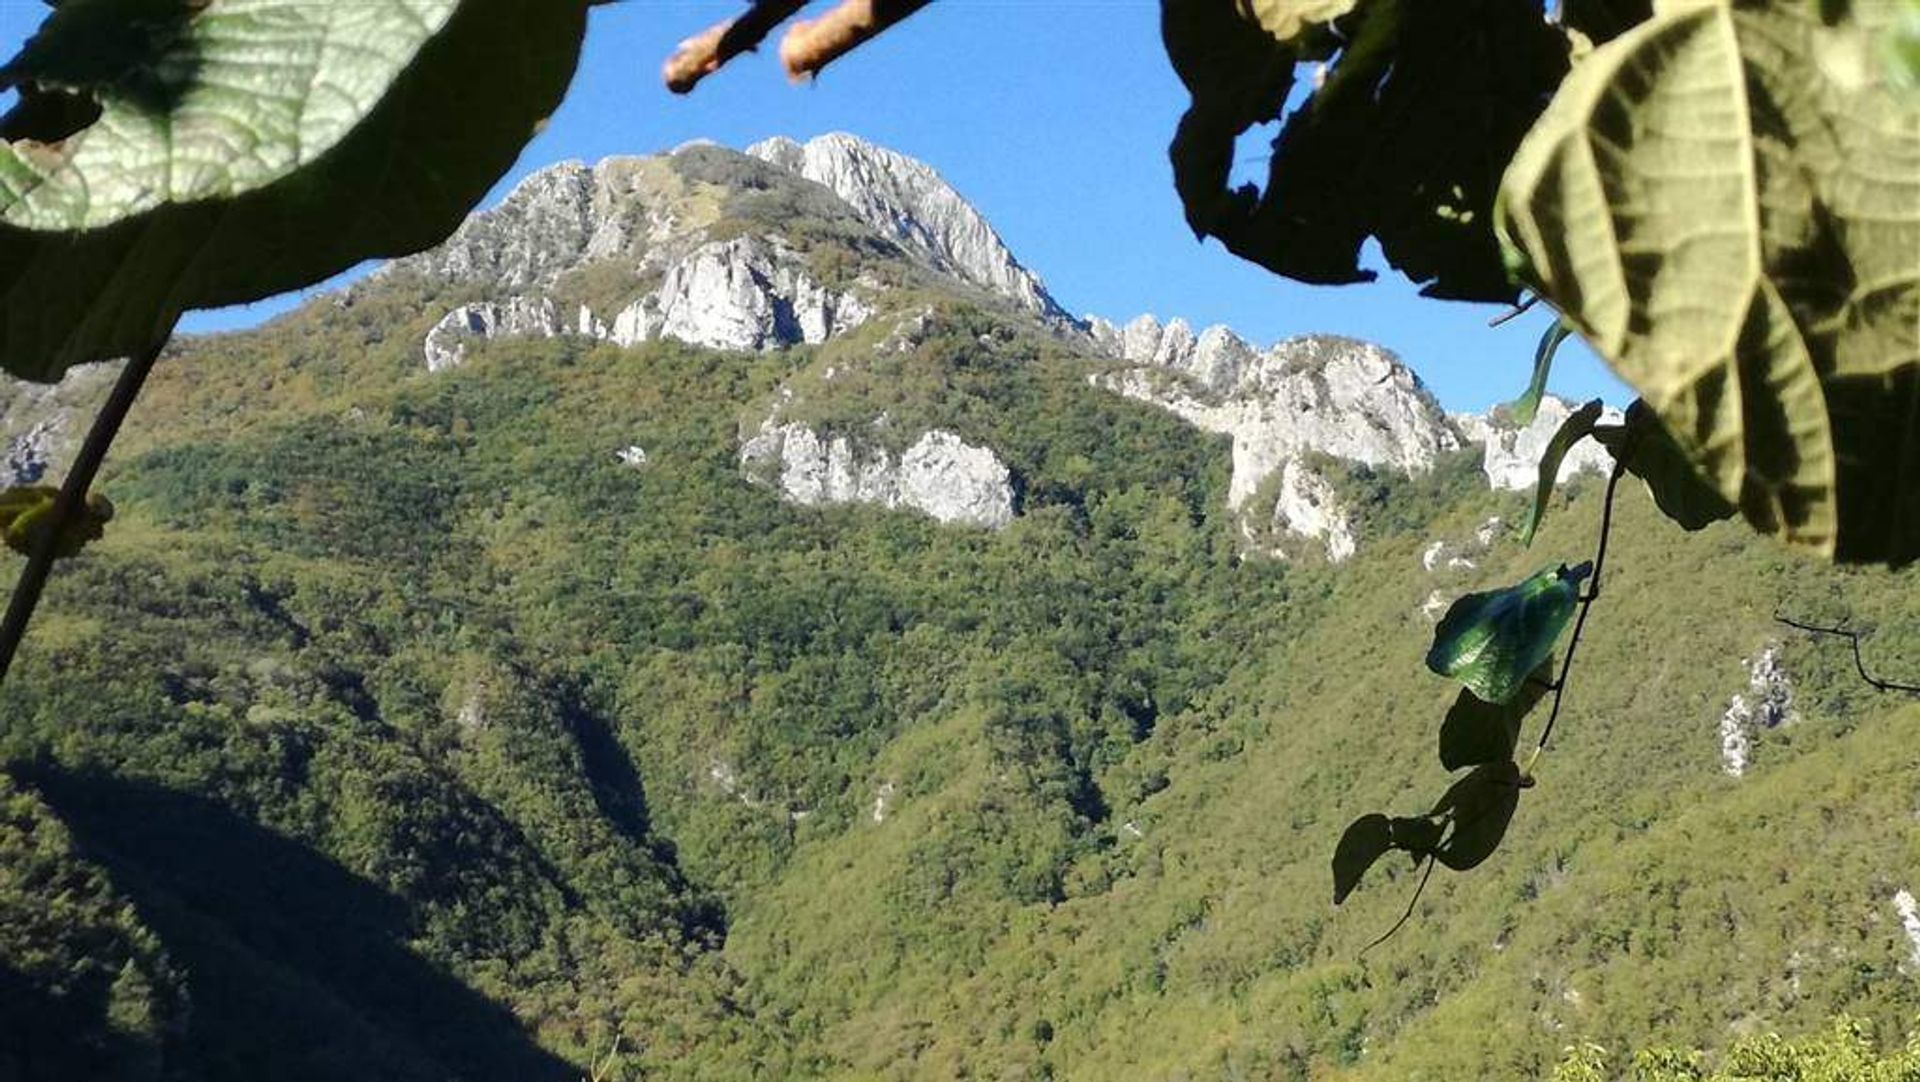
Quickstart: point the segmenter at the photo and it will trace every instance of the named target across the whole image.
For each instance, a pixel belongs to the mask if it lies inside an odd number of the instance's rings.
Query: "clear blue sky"
[[[658,66],[680,39],[743,8],[739,0],[628,0],[594,10],[585,57],[569,98],[501,187],[552,161],[658,151],[698,137],[738,147],[777,133],[802,138],[833,130],[849,131],[927,161],[982,210],[1021,260],[1040,275],[1067,309],[1123,321],[1145,311],[1204,325],[1223,322],[1256,343],[1307,332],[1340,333],[1379,342],[1404,356],[1451,409],[1479,409],[1519,393],[1545,316],[1535,313],[1495,331],[1485,325],[1494,308],[1426,300],[1388,271],[1373,286],[1311,287],[1280,279],[1190,235],[1173,192],[1165,148],[1186,100],[1160,46],[1154,0],[941,0],[832,67],[812,86],[789,85],[769,50],[742,58],[685,97],[670,96],[659,84]],[[1631,396],[1590,355],[1570,344],[1556,369],[1552,390],[1576,399],[1600,394],[1621,405]],[[45,14],[38,0],[0,0],[0,37],[10,54]],[[188,326],[198,330],[243,326],[288,306],[269,301],[251,308],[193,316]],[[1250,178],[1261,175],[1264,140],[1249,136],[1244,164]]]

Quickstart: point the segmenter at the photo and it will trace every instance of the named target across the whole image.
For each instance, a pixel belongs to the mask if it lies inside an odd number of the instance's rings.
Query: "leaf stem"
[[[1539,295],[1530,295],[1504,312],[1489,319],[1488,324],[1489,328],[1496,328],[1520,316],[1536,305],[1540,300]]]
[[[1579,598],[1579,609],[1558,677],[1553,684],[1553,702],[1548,718],[1534,750],[1520,774],[1529,779],[1534,765],[1547,746],[1560,712],[1571,669],[1592,604],[1599,598],[1610,536],[1615,500],[1618,484],[1627,471],[1624,457],[1615,464],[1610,475],[1605,493],[1598,545],[1591,577],[1584,595]]]
[[[1437,861],[1431,854],[1425,858],[1425,869],[1402,915],[1387,931],[1364,947],[1356,954],[1356,958],[1362,957],[1369,951],[1389,940],[1407,924],[1427,886]]]
[[[0,684],[3,684],[50,575],[60,543],[85,500],[88,491],[133,402],[170,337],[170,333],[161,336],[152,347],[128,360],[94,421],[56,496],[47,528],[40,535],[27,562],[16,581],[4,619],[0,621]]]

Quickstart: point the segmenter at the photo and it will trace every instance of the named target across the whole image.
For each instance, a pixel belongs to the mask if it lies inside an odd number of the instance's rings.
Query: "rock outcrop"
[[[503,302],[484,302],[459,306],[447,314],[427,334],[423,346],[428,371],[439,372],[456,366],[464,360],[470,342],[505,337],[555,337],[564,331],[555,303],[547,298],[515,297]]]
[[[1200,428],[1233,437],[1233,469],[1228,501],[1236,510],[1288,462],[1310,451],[1407,474],[1426,473],[1440,454],[1461,446],[1452,425],[1415,374],[1388,351],[1366,342],[1330,336],[1295,337],[1258,352],[1224,328],[1211,328],[1198,336],[1180,319],[1163,326],[1145,315],[1121,330],[1100,322],[1090,323],[1089,336],[1112,357],[1140,367],[1094,375],[1095,385],[1165,408]]]
[[[746,153],[828,188],[878,232],[935,269],[996,294],[1040,315],[1061,320],[1068,318],[1036,276],[1019,263],[986,219],[929,165],[845,133],[829,133],[802,143],[781,136],[748,146]]]
[[[854,440],[844,435],[823,436],[806,424],[782,420],[777,409],[742,446],[739,456],[749,479],[776,487],[787,500],[808,506],[854,503],[919,511],[941,522],[995,529],[1007,526],[1015,515],[1010,471],[990,449],[970,444],[951,432],[936,429],[925,432],[898,457],[876,442]]]
[[[1793,683],[1781,663],[1779,644],[1770,644],[1742,663],[1748,674],[1748,685],[1744,691],[1733,695],[1718,724],[1723,772],[1732,777],[1742,777],[1750,764],[1754,737],[1757,733],[1790,724],[1797,718],[1793,705]]]
[[[91,417],[120,369],[121,361],[81,365],[70,369],[58,383],[45,384],[0,377],[0,487],[55,482],[81,440]]]
[[[1497,490],[1526,491],[1537,486],[1539,461],[1548,443],[1577,406],[1552,394],[1544,396],[1531,424],[1516,427],[1497,410],[1484,414],[1455,414],[1452,419],[1467,442],[1484,444],[1485,452],[1483,468],[1490,487]],[[1612,458],[1605,448],[1589,436],[1575,443],[1563,459],[1556,480],[1561,483],[1583,472],[1596,471],[1604,474],[1612,468]],[[1624,418],[1619,410],[1610,408],[1602,412],[1603,423],[1618,424]]]

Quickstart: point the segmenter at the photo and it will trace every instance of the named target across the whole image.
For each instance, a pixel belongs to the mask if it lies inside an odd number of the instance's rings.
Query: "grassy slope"
[[[1715,723],[1780,605],[1881,627],[1882,665],[1920,671],[1920,614],[1909,577],[1816,570],[1724,526],[1683,538],[1631,491],[1557,742],[1500,855],[1469,876],[1438,875],[1406,932],[1360,960],[1358,949],[1394,920],[1413,883],[1399,865],[1333,911],[1325,859],[1344,822],[1365,810],[1420,810],[1445,786],[1432,745],[1450,691],[1418,666],[1431,627],[1416,611],[1429,590],[1500,583],[1591,549],[1597,484],[1557,510],[1531,553],[1507,538],[1466,578],[1419,569],[1427,537],[1461,538],[1518,499],[1413,485],[1357,560],[1339,570],[1241,559],[1221,517],[1225,449],[1149,409],[1092,392],[1075,360],[960,307],[918,351],[870,366],[848,346],[762,358],[535,343],[496,344],[439,378],[418,370],[414,344],[447,299],[405,280],[310,308],[261,333],[203,342],[161,371],[106,479],[123,512],[109,540],[60,578],[9,699],[0,752],[76,833],[80,855],[106,871],[182,971],[151,963],[155,1011],[183,994],[197,1009],[143,1037],[172,1065],[217,1077],[326,1072],[309,1032],[366,1061],[500,1077],[563,1076],[622,1033],[625,1066],[700,1078],[821,1073],[852,1077],[1537,1077],[1574,1040],[1721,1042],[1756,1026],[1806,1030],[1840,1007],[1895,1027],[1920,1005],[1894,973],[1906,953],[1888,898],[1916,869],[1910,712],[1861,692],[1832,652],[1785,639],[1804,720],[1762,740],[1746,780],[1720,774]],[[779,381],[797,374],[818,422],[843,426],[878,408],[1000,447],[1020,476],[1027,514],[999,536],[944,529],[907,514],[790,508],[738,479],[733,441]],[[370,914],[336,944],[443,1009],[408,1015],[287,937],[349,904]],[[276,860],[316,885],[289,899],[245,884]],[[35,905],[31,883],[0,896],[0,931]],[[477,992],[519,1014],[531,1039],[506,1033]],[[178,829],[131,830],[130,805]],[[651,458],[634,472],[612,454],[634,442]],[[199,836],[230,860],[192,864]]]

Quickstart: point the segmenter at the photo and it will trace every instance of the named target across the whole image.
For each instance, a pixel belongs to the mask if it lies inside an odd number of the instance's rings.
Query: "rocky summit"
[[[1496,415],[1446,415],[1404,361],[1371,343],[1312,334],[1259,348],[1220,325],[1196,333],[1184,320],[1072,318],[970,203],[927,164],[840,132],[807,140],[769,139],[739,152],[700,142],[657,156],[558,164],[527,177],[499,206],[476,215],[439,249],[395,264],[388,274],[423,276],[472,295],[441,315],[421,342],[422,363],[434,372],[460,365],[472,343],[505,337],[568,337],[629,346],[662,338],[715,349],[762,351],[835,343],[878,318],[895,329],[874,348],[896,348],[921,294],[930,289],[976,296],[1085,357],[1093,386],[1166,409],[1189,424],[1231,440],[1230,508],[1242,515],[1248,544],[1286,556],[1285,536],[1314,542],[1333,561],[1356,549],[1350,512],[1308,459],[1327,458],[1414,477],[1466,444],[1483,444],[1487,483],[1498,489],[1530,488],[1539,451],[1569,408],[1553,399],[1525,429]],[[865,502],[920,510],[943,520],[998,528],[1017,514],[994,447],[960,442],[964,456],[940,455],[939,474],[959,484],[960,504],[907,496],[928,486],[900,471],[924,458],[880,447],[855,430],[826,436],[792,419],[792,384],[741,437],[746,471],[801,503]],[[1567,457],[1562,477],[1606,465],[1604,450],[1587,440]],[[931,430],[910,434],[909,446],[946,447],[960,437]],[[842,350],[833,363],[840,371],[863,362]]]

